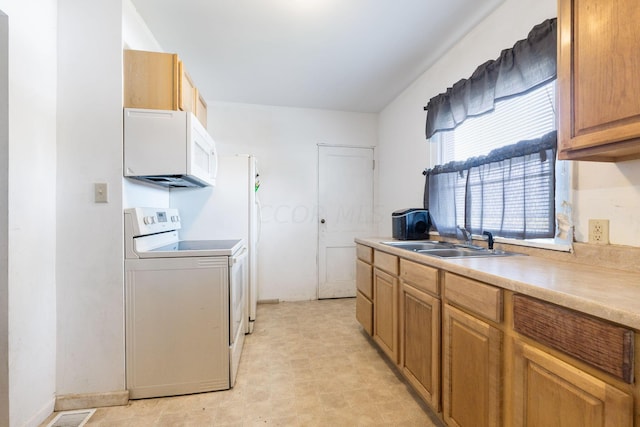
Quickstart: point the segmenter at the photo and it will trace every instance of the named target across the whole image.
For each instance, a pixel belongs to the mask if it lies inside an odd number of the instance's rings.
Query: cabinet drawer
[[[362,260],[363,261],[368,263],[371,264],[373,263],[373,249],[370,247],[358,244],[356,247],[357,253],[357,258]]]
[[[373,299],[373,267],[369,264],[357,258],[356,263],[356,286],[358,291],[371,300]]]
[[[398,258],[399,257],[382,252],[376,250],[374,256],[374,263],[375,267],[397,276],[398,274]]]
[[[634,342],[634,335],[633,331],[591,316],[536,299],[520,295],[514,295],[513,299],[514,309],[514,329],[518,332],[557,350],[561,351],[629,383],[633,382]]]
[[[438,277],[438,270],[434,268],[413,262],[401,258],[400,263],[400,277],[405,281],[417,288],[434,294],[439,294]]]
[[[445,297],[451,302],[467,309],[481,316],[498,323],[502,321],[502,290],[498,288],[464,277],[449,273],[445,273]]]
[[[362,325],[364,329],[369,335],[373,335],[373,303],[361,293],[357,291],[356,300],[356,318],[358,322]]]

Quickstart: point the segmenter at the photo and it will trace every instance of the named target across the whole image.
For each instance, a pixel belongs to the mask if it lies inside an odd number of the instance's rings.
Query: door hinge
[[[372,160],[372,169],[375,170],[375,160]]]

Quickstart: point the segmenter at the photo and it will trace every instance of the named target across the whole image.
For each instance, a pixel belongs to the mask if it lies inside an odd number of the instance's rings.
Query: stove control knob
[[[155,218],[152,216],[145,216],[143,220],[144,224],[149,225],[155,223]]]

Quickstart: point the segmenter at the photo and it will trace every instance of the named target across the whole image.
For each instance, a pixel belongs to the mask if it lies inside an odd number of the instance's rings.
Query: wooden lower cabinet
[[[371,300],[370,300],[360,292],[358,290],[356,297],[356,317],[357,321],[361,324],[363,328],[370,336],[373,335],[373,304]]]
[[[440,300],[406,283],[402,283],[400,301],[400,320],[401,370],[408,381],[416,391],[438,413],[440,409]]]
[[[521,323],[535,321],[539,316],[527,316],[536,307],[533,301],[496,286],[389,254],[363,247],[358,250],[356,317],[377,344],[397,366],[418,395],[451,427],[633,427],[640,427],[639,403],[640,390],[631,371],[630,380],[596,369],[601,364],[581,362],[561,345],[548,347],[526,328]],[[636,372],[640,371],[633,354],[640,351],[637,331],[633,331],[636,341],[631,350],[622,353]],[[596,337],[585,338],[584,334],[572,332],[567,339],[596,342]],[[584,320],[580,313],[574,313],[575,323],[583,326]],[[563,332],[569,327],[558,317]],[[609,353],[603,352],[602,358],[610,358]],[[550,327],[552,322],[545,320],[544,324]]]
[[[501,404],[502,388],[501,371],[502,331],[479,319],[445,303],[443,311],[443,416],[447,425],[461,427],[496,427],[501,425]]]
[[[373,266],[371,265],[373,252],[372,249],[361,245],[357,245],[357,252],[358,258],[356,261],[356,286],[357,290],[356,301],[356,318],[370,336],[373,335]]]
[[[599,379],[584,372],[531,345],[515,340],[514,347],[513,404],[513,427],[546,427],[551,426],[574,427],[618,427],[633,426],[633,400],[632,396]]]
[[[374,291],[374,321],[373,338],[380,347],[389,357],[394,363],[398,364],[398,278],[375,268],[373,277]]]
[[[372,265],[365,262],[357,258],[356,263],[356,286],[357,290],[370,300],[373,301],[373,269]]]

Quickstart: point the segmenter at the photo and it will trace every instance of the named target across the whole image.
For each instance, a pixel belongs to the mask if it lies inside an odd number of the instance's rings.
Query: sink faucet
[[[472,245],[472,234],[470,231],[463,227],[459,226],[456,227],[461,231],[466,244]]]
[[[483,234],[487,236],[488,249],[491,250],[493,250],[494,242],[493,236],[491,232],[487,231],[484,231]]]

